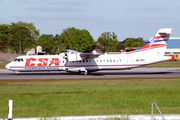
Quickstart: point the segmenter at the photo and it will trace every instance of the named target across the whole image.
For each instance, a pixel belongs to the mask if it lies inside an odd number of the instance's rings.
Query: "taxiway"
[[[6,79],[7,80],[15,80],[34,79],[95,79],[114,78],[165,78],[180,77],[180,68],[134,68],[136,69],[126,70],[117,70],[103,71],[99,71],[90,73],[87,75],[80,75],[76,73],[70,73],[62,71],[41,72],[20,72],[20,74],[19,75],[15,75],[13,71],[11,71],[4,69],[0,69],[0,80]]]

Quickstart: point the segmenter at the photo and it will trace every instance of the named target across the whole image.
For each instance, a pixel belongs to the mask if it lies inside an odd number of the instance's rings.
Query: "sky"
[[[33,23],[36,28],[40,30],[40,34],[54,34],[52,35],[61,34],[65,28],[74,27],[78,29],[84,29],[88,30],[94,39],[96,41],[100,35],[104,32],[114,32],[118,36],[118,40],[122,41],[127,38],[133,37],[134,38],[141,37],[145,40],[149,40],[149,38],[154,36],[157,31],[161,28],[171,28],[173,29],[171,37],[180,37],[180,0],[0,0],[0,24],[10,24],[15,21],[16,23],[20,21],[29,23]]]

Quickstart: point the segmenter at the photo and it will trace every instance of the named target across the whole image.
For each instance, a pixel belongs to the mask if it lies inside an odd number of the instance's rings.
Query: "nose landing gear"
[[[19,75],[19,71],[14,71],[15,76],[16,75]]]

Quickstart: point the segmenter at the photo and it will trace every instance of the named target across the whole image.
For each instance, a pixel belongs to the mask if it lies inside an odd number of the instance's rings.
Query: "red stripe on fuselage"
[[[155,47],[155,48],[164,46],[168,46],[164,44],[148,44],[146,45],[140,49],[153,48]]]
[[[138,50],[129,52],[125,54],[130,54],[143,51],[151,49],[163,47],[168,45],[165,44],[148,44],[146,45],[142,48]]]

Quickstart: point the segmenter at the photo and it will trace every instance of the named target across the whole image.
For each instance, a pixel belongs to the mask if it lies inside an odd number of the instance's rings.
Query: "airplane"
[[[58,55],[44,55],[20,56],[16,58],[16,59],[5,66],[8,70],[15,71],[13,72],[17,75],[21,72],[27,72],[48,71],[59,71],[76,72],[81,74],[86,75],[90,72],[98,71],[103,70],[122,70],[135,68],[146,65],[159,62],[164,61],[171,59],[171,57],[169,56],[164,56],[167,45],[172,29],[170,28],[163,28],[158,30],[154,37],[150,42],[140,49],[135,51],[127,52],[119,54],[111,54],[85,53],[81,53],[76,51],[70,50],[68,50],[64,53],[62,53]]]

